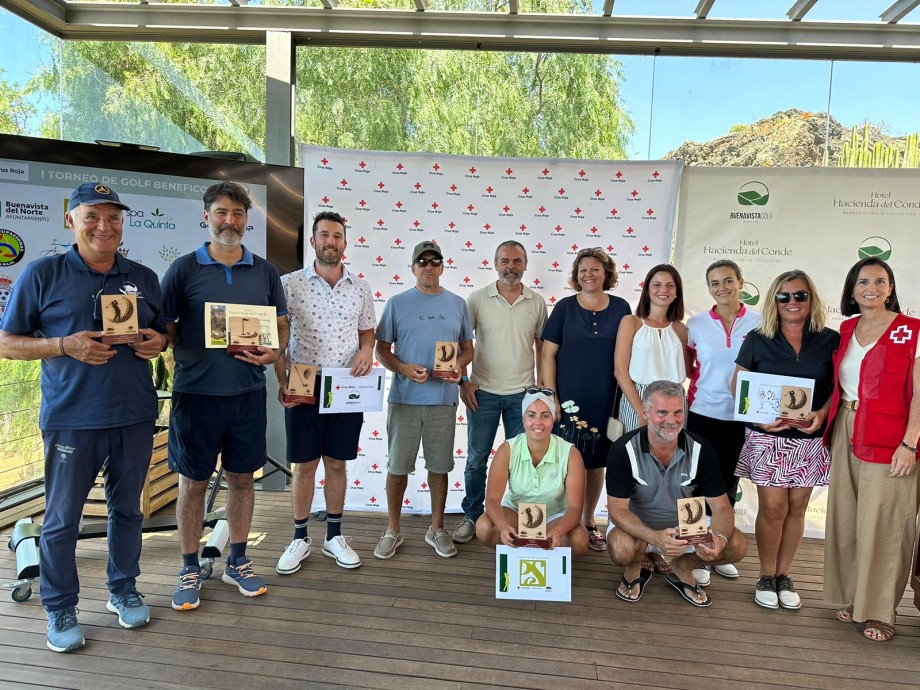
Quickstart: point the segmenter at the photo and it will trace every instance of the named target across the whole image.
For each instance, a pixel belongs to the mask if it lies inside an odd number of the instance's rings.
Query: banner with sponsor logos
[[[761,295],[780,272],[801,268],[812,278],[825,305],[828,327],[837,328],[842,319],[839,308],[845,274],[855,262],[867,256],[877,256],[889,262],[895,274],[901,306],[906,314],[915,315],[920,307],[920,266],[916,259],[916,233],[920,223],[920,170],[813,168],[690,168],[685,171],[681,183],[676,246],[677,264],[683,275],[688,316],[712,306],[705,280],[706,267],[720,258],[735,261],[742,269],[745,285],[742,300],[755,311],[762,308]],[[826,488],[815,489],[806,518],[806,536],[823,538],[826,507]],[[744,480],[735,513],[741,529],[753,531],[757,503],[755,486]]]
[[[148,266],[162,276],[174,259],[195,249],[208,238],[208,231],[202,219],[202,196],[212,180],[118,170],[112,170],[39,162],[0,159],[0,315],[5,307],[14,282],[28,263],[38,258],[64,253],[70,249],[75,238],[65,222],[70,192],[82,183],[96,181],[115,190],[123,202],[132,209],[125,214],[122,244],[118,251],[125,257]],[[250,225],[245,244],[257,254],[264,256],[266,248],[266,188],[261,185],[248,185],[256,205],[249,213]]]
[[[322,210],[335,210],[347,220],[346,262],[351,270],[368,280],[375,297],[378,319],[386,299],[415,285],[410,268],[412,248],[422,240],[434,240],[441,246],[446,262],[440,285],[464,297],[498,278],[492,263],[497,245],[512,238],[526,246],[529,261],[523,282],[544,297],[549,307],[572,291],[567,282],[575,254],[584,247],[602,247],[615,258],[620,277],[615,293],[636,305],[641,283],[650,267],[668,261],[676,199],[682,167],[681,161],[591,161],[560,159],[491,158],[434,154],[346,150],[301,145],[299,159],[305,170],[307,229],[313,215]],[[349,465],[348,509],[385,510],[386,442],[386,413],[366,414],[358,459]],[[448,511],[457,512],[464,494],[463,472],[466,460],[466,409],[458,406],[455,442],[455,467],[449,478]],[[403,509],[409,512],[430,513],[430,496],[424,469],[410,476]],[[322,492],[317,490],[314,505],[322,506]],[[503,441],[501,428],[493,448]],[[598,510],[607,511],[603,497]],[[314,259],[309,250],[305,261]]]

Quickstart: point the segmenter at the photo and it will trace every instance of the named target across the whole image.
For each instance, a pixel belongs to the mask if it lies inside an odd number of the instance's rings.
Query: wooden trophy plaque
[[[119,294],[115,295],[100,295],[103,335],[100,341],[105,344],[122,344],[139,342],[143,341],[143,335],[139,333],[137,299],[135,294]]]
[[[260,319],[252,317],[231,316],[229,320],[229,341],[227,349],[227,354],[234,355],[249,352],[259,355],[260,335]]]
[[[781,389],[781,400],[779,414],[784,426],[801,428],[809,426],[811,422],[806,419],[811,411],[811,391],[806,388],[795,386],[783,385]]]
[[[292,363],[287,386],[288,393],[284,397],[285,402],[294,403],[315,404],[317,400],[315,393],[318,371],[318,366]]]
[[[522,503],[518,505],[518,523],[517,538],[512,541],[514,545],[520,547],[549,548],[551,540],[547,538],[547,525],[546,504]]]
[[[677,500],[678,523],[679,539],[684,540],[689,544],[697,544],[704,543],[710,545],[714,542],[708,528],[705,512],[704,499],[691,497]]]
[[[459,345],[457,342],[437,341],[435,347],[434,366],[432,373],[432,378],[452,378],[456,376],[456,371],[458,371],[457,360]]]

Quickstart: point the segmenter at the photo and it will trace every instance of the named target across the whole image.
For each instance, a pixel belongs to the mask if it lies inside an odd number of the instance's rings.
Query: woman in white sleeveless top
[[[661,264],[651,269],[645,278],[635,316],[623,319],[618,332],[615,353],[615,375],[622,394],[618,417],[628,432],[640,426],[641,395],[647,385],[656,380],[666,380],[681,384],[686,379],[688,366],[687,328],[681,321],[684,314],[682,279],[676,269],[669,264]]]

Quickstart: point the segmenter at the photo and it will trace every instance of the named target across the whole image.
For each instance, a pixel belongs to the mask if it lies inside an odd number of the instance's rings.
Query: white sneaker
[[[717,565],[715,567],[716,573],[726,578],[735,579],[740,576],[739,572],[734,564],[728,563],[727,564]]]
[[[703,566],[703,567],[691,570],[691,573],[699,587],[705,587],[709,585],[711,581],[711,571],[710,566]]]
[[[778,575],[776,578],[776,585],[779,605],[787,609],[795,610],[801,608],[801,600],[797,592],[791,579],[786,575]]]
[[[359,567],[361,564],[360,559],[356,553],[349,545],[350,538],[339,535],[330,540],[324,540],[322,554],[335,559],[337,564],[341,567],[350,569]]]
[[[276,572],[282,575],[289,575],[299,571],[301,562],[309,556],[312,541],[309,537],[305,539],[294,538],[290,544],[280,557],[276,568]]]
[[[755,603],[760,606],[770,609],[778,609],[779,603],[776,588],[776,582],[774,576],[761,576],[758,580],[755,586]]]

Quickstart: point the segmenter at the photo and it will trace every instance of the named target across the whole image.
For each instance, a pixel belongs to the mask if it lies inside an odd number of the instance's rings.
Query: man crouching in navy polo
[[[75,552],[83,506],[100,470],[106,465],[105,487],[108,512],[107,610],[118,614],[120,626],[133,629],[149,622],[150,614],[135,586],[142,543],[140,498],[149,466],[157,403],[147,360],[155,358],[167,346],[158,279],[154,271],[117,254],[122,239],[125,205],[114,190],[92,181],[72,191],[65,219],[77,240],[66,253],[38,259],[27,266],[15,284],[0,326],[0,358],[19,360],[42,360],[40,425],[45,449],[44,475],[46,510],[40,538],[40,578],[42,603],[48,613],[47,646],[56,653],[80,649],[86,642],[76,617],[79,588]],[[105,295],[136,295],[139,331],[145,339],[135,344],[107,345],[95,339],[102,336],[102,302]]]
[[[198,608],[201,581],[198,553],[204,515],[204,496],[219,455],[228,485],[226,509],[230,533],[230,553],[222,581],[236,586],[244,596],[255,597],[268,591],[262,578],[255,574],[245,551],[254,506],[253,475],[266,461],[266,400],[264,367],[276,361],[288,343],[288,321],[284,292],[277,269],[271,263],[251,253],[242,243],[252,202],[246,189],[237,183],[225,182],[213,185],[204,193],[204,220],[209,229],[211,241],[174,262],[163,279],[163,303],[176,364],[168,445],[169,467],[180,474],[177,516],[183,563],[171,606],[178,611]],[[279,339],[278,350],[262,346],[232,357],[223,348],[206,348],[205,302],[275,307]]]

